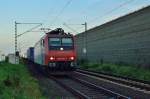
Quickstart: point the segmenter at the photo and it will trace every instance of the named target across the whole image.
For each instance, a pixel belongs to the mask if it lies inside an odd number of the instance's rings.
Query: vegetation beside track
[[[39,88],[37,80],[32,77],[25,66],[21,64],[17,65],[10,64],[5,62],[1,62],[3,63],[0,63],[0,99],[43,99],[46,97],[42,96],[42,95]]]
[[[92,70],[93,71],[106,73],[115,75],[120,76],[128,77],[137,79],[142,80],[150,81],[150,70],[142,69],[144,68],[139,68],[131,66],[125,65],[109,64],[103,63],[105,64],[99,64],[87,63],[89,64],[85,63],[83,64],[81,64],[81,68],[84,69]]]

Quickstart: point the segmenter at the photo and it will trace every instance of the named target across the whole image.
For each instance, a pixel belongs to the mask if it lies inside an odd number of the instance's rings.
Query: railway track
[[[117,77],[112,75],[102,74],[104,73],[99,73],[91,71],[78,69],[77,70],[75,73],[80,73],[81,74],[93,76],[101,78],[115,82],[121,84],[136,88],[139,90],[150,91],[150,85],[146,80],[146,82],[138,80],[136,80],[128,78],[122,77]]]
[[[65,89],[72,93],[76,98],[77,96],[77,99],[130,99],[130,98],[114,92],[101,87],[94,84],[88,82],[84,80],[82,80],[73,76],[53,76],[48,73],[43,72],[43,70],[36,68],[39,73],[48,77],[53,80]]]
[[[36,70],[41,74],[46,76],[53,80],[60,85],[65,89],[72,93],[75,97],[79,97],[76,99],[131,99],[131,97],[133,98],[135,94],[133,95],[127,94],[123,92],[121,92],[115,89],[115,90],[108,87],[104,88],[109,84],[104,85],[106,86],[100,85],[102,84],[98,80],[91,78],[92,77],[97,78],[101,78],[109,80],[111,82],[121,83],[119,80],[120,79],[127,80],[125,79],[116,77],[108,75],[96,73],[94,72],[82,70],[77,69],[77,71],[76,71],[70,75],[64,76],[53,76],[48,74],[50,73],[46,73],[42,70],[40,69]],[[124,83],[122,80],[122,85],[123,84],[128,85],[126,86],[131,86],[130,81],[130,83]],[[137,95],[137,99],[150,99],[148,98],[138,98],[139,97],[143,97],[143,93],[142,96],[138,96]],[[141,86],[144,84],[144,87],[146,84],[146,86],[150,84],[139,82],[143,84]],[[147,90],[147,88],[142,88],[140,89]],[[117,80],[115,79],[113,78],[117,78]],[[137,86],[134,86],[135,87],[137,88]],[[137,82],[138,84],[140,83],[138,82]],[[86,78],[84,77],[87,76]],[[35,63],[34,65],[36,65]],[[133,80],[132,82],[134,82]],[[128,97],[129,95],[130,97]],[[110,85],[111,87],[111,84]],[[133,84],[132,86],[133,87]],[[111,90],[108,90],[109,89]]]
[[[129,97],[116,93],[112,91],[96,85],[86,81],[79,78],[74,77],[72,76],[68,76],[58,77],[50,76],[50,78],[54,80],[57,83],[69,91],[76,96],[81,99],[130,99]]]

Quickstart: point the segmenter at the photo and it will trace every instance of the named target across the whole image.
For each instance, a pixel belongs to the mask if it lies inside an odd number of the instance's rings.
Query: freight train
[[[27,57],[29,61],[34,61],[34,47],[30,47],[27,51]]]
[[[29,48],[29,50],[27,52],[28,57],[27,58],[32,61],[32,59],[35,63],[39,64],[45,68],[51,70],[70,70],[75,70],[76,58],[76,51],[74,41],[74,37],[73,35],[69,33],[65,33],[63,29],[59,28],[56,29],[51,31],[47,33],[36,43],[34,47],[34,54],[31,51],[33,48]],[[34,59],[32,58],[30,58],[34,55]]]

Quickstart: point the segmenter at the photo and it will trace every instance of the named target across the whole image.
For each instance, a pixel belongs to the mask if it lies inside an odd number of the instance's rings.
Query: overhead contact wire
[[[90,21],[89,22],[89,23],[93,23],[95,21],[100,17],[103,17],[113,12],[126,5],[134,1],[135,0],[129,0],[121,4],[115,8],[105,13],[104,15],[100,16],[97,17]]]
[[[54,19],[55,20],[52,20],[51,24],[54,24],[60,15],[65,11],[66,7],[67,7],[71,4],[72,0],[69,0],[65,5],[60,11]]]

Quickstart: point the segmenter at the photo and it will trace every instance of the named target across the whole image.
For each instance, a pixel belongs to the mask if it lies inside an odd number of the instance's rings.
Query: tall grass
[[[125,65],[109,64],[105,63],[103,64],[99,64],[90,63],[86,64],[81,64],[81,68],[95,71],[107,73],[116,75],[121,76],[129,77],[131,78],[135,78],[137,79],[150,81],[150,70],[145,69],[141,68],[138,68],[134,66]]]
[[[36,80],[30,76],[29,72],[28,72],[27,68],[24,67],[26,66],[19,64],[20,65],[15,65],[4,62],[0,63],[0,99],[41,99],[46,98],[42,96],[39,88],[37,80]]]

